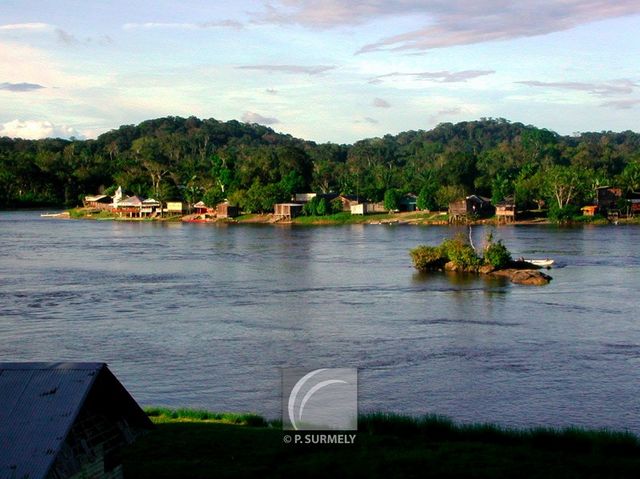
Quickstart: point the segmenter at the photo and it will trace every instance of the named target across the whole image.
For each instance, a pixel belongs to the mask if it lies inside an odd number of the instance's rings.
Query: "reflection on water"
[[[465,421],[490,421],[510,425],[580,425],[640,430],[640,324],[637,313],[640,278],[640,229],[632,227],[567,228],[541,227],[503,227],[496,233],[517,256],[553,257],[563,267],[552,269],[553,282],[545,287],[514,286],[504,279],[452,274],[417,274],[411,267],[408,250],[420,243],[437,243],[452,233],[451,228],[359,225],[339,227],[292,227],[68,221],[42,220],[37,213],[0,213],[0,360],[106,360],[141,403],[238,411],[255,411],[275,418],[279,410],[279,367],[360,367],[360,409],[392,410],[415,414],[434,412]],[[487,230],[474,228],[474,244],[481,245]]]

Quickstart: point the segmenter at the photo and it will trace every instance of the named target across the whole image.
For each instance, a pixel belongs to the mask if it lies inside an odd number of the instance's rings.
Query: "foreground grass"
[[[220,414],[200,411],[154,408],[147,411],[158,429],[139,439],[127,452],[124,459],[124,478],[291,477],[472,477],[566,478],[637,477],[640,469],[640,440],[632,434],[576,429],[555,430],[551,429],[514,430],[488,425],[458,425],[447,419],[435,416],[412,418],[398,415],[376,414],[361,416],[355,445],[295,446],[283,444],[279,423],[268,422],[256,415]]]

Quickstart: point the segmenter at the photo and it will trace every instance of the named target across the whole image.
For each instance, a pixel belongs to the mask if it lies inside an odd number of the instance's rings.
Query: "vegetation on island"
[[[510,429],[488,424],[457,424],[442,416],[409,417],[400,415],[375,413],[360,415],[355,445],[284,445],[280,421],[234,420],[245,416],[184,410],[176,411],[154,408],[148,412],[157,429],[141,437],[126,451],[123,459],[124,477],[149,478],[264,477],[325,477],[330,474],[348,477],[411,477],[415,476],[492,478],[496,477],[547,478],[588,477],[636,477],[640,464],[640,438],[630,433],[574,428],[558,429],[548,428]]]
[[[442,270],[450,262],[456,269],[468,272],[478,272],[482,266],[491,266],[491,270],[502,269],[512,265],[512,255],[500,239],[495,241],[491,232],[486,239],[482,255],[478,254],[469,241],[464,235],[459,234],[452,238],[446,239],[438,246],[420,245],[410,251],[414,267],[420,271]]]
[[[96,140],[58,139],[30,140],[0,138],[0,207],[55,205],[77,206],[85,194],[112,194],[119,184],[129,194],[153,198],[159,201],[180,200],[191,205],[201,200],[211,206],[225,198],[248,213],[270,212],[276,202],[289,201],[293,193],[307,192],[351,194],[375,202],[383,201],[390,207],[397,205],[398,195],[410,192],[416,194],[419,208],[432,210],[445,209],[450,201],[472,193],[491,197],[494,203],[512,195],[521,209],[548,207],[550,216],[558,220],[575,215],[579,206],[592,200],[597,186],[612,184],[622,187],[625,191],[640,190],[640,134],[629,131],[620,133],[604,132],[562,136],[548,130],[500,119],[488,119],[454,124],[444,123],[429,131],[419,130],[361,140],[351,145],[319,144],[278,133],[264,126],[197,118],[166,117],[124,126],[100,135]],[[325,201],[314,205],[315,211],[305,212],[311,216],[334,214],[334,206]]]

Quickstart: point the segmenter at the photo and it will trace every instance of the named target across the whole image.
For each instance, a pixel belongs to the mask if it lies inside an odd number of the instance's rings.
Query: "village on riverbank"
[[[70,217],[103,220],[124,220],[135,221],[146,220],[209,223],[223,222],[230,223],[307,224],[338,224],[353,223],[376,224],[544,224],[550,222],[545,210],[520,210],[511,196],[495,204],[488,198],[475,194],[464,197],[450,203],[447,211],[433,211],[419,208],[417,194],[386,194],[384,202],[372,202],[358,196],[333,193],[299,193],[292,196],[290,202],[272,204],[271,211],[258,214],[245,212],[227,200],[216,204],[207,204],[201,200],[192,205],[178,200],[164,202],[135,195],[127,196],[119,186],[113,195],[100,194],[84,196],[82,207],[72,209],[62,215]],[[634,223],[640,212],[640,193],[631,192],[624,195],[621,188],[604,186],[596,188],[595,201],[580,208],[580,214],[567,218],[565,222],[604,224]],[[56,214],[44,216],[62,216]]]

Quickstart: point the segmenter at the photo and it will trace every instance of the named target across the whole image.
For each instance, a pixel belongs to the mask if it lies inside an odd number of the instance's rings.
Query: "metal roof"
[[[21,478],[38,479],[46,476],[100,371],[107,368],[105,363],[0,363],[0,479]]]

